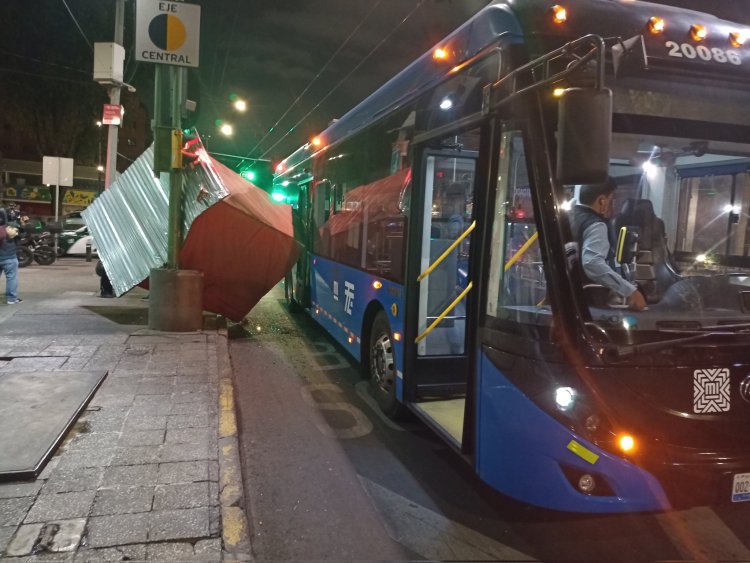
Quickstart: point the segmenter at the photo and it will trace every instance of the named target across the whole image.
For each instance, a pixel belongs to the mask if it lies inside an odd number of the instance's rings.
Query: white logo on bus
[[[354,291],[355,287],[353,283],[346,280],[344,284],[345,286],[345,311],[348,315],[352,315],[352,309],[354,297]]]
[[[694,371],[694,412],[699,414],[708,413],[729,412],[730,408],[730,377],[729,370],[725,368],[719,369],[699,369]]]

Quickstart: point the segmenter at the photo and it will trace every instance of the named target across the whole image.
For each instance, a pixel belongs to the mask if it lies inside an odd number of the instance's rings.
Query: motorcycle
[[[20,237],[17,242],[17,255],[19,263],[19,267],[26,267],[34,261],[41,265],[50,265],[54,263],[56,259],[53,235],[47,231],[39,234],[28,233]]]

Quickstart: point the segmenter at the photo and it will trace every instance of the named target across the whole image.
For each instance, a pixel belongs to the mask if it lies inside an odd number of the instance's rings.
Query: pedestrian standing
[[[10,223],[5,209],[0,208],[0,268],[6,277],[6,289],[5,293],[7,305],[13,305],[23,301],[17,296],[18,286],[18,273],[19,265],[17,255],[16,239],[18,235],[18,227]]]

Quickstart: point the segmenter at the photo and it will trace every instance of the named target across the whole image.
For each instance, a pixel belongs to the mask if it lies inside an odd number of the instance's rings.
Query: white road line
[[[705,507],[700,507],[687,510],[670,512],[656,515],[657,520],[665,531],[683,558],[700,562],[729,561],[750,561],[750,551],[738,537],[734,534],[711,508]]]
[[[393,539],[428,560],[435,561],[475,561],[488,560],[511,561],[536,561],[536,559],[445,517],[389,490],[360,475],[359,479],[383,519],[386,528]]]

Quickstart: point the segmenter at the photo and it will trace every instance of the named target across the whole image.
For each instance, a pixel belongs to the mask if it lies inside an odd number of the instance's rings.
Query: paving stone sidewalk
[[[0,371],[75,370],[108,370],[108,375],[52,459],[35,481],[0,483],[0,560],[10,561],[222,560],[222,529],[219,482],[218,420],[219,374],[216,331],[178,334],[153,332],[143,329],[127,334],[28,337],[0,336],[0,356],[14,357],[0,367]],[[50,358],[40,364],[39,356]]]

